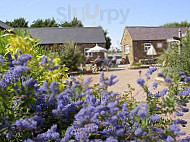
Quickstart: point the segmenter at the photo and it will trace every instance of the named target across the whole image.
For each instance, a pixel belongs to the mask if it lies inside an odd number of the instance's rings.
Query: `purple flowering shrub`
[[[18,57],[13,60],[9,54],[8,59],[5,59],[0,56],[0,63],[6,71],[1,72],[0,81],[0,110],[1,114],[0,121],[0,141],[18,141],[31,142],[35,141],[46,142],[50,141],[63,142],[71,141],[76,142],[81,141],[86,142],[90,141],[109,142],[127,142],[131,141],[135,142],[146,141],[168,141],[166,142],[190,140],[188,136],[182,140],[177,138],[185,133],[181,132],[178,124],[186,125],[186,121],[178,118],[175,120],[164,116],[175,112],[175,116],[181,116],[189,110],[185,107],[189,99],[190,87],[179,87],[171,80],[167,83],[170,85],[168,89],[164,89],[156,93],[151,93],[146,85],[144,79],[140,79],[136,82],[144,89],[147,94],[147,100],[143,103],[138,103],[134,101],[130,102],[126,100],[126,102],[120,101],[120,97],[118,93],[108,91],[108,87],[114,85],[118,82],[115,75],[105,78],[102,71],[100,78],[100,83],[91,87],[89,84],[93,81],[91,77],[84,81],[80,81],[72,76],[65,83],[65,88],[60,90],[59,82],[49,82],[45,80],[42,84],[32,76],[30,70],[32,70],[27,63],[33,57],[21,53]],[[54,68],[45,65],[49,64],[47,58],[43,57],[39,66],[45,66],[50,70]],[[157,69],[155,68],[150,68],[146,74],[147,78]],[[18,60],[21,56],[26,56],[25,60]],[[158,84],[154,83],[152,87],[156,90]]]
[[[183,127],[185,127],[187,123],[187,122],[180,117],[184,115],[184,113],[185,113],[189,111],[189,110],[186,106],[190,99],[190,82],[189,77],[186,76],[184,72],[179,72],[179,76],[173,79],[166,77],[161,73],[158,73],[158,76],[164,78],[164,80],[168,87],[158,91],[156,90],[158,85],[158,83],[154,82],[152,86],[154,90],[152,93],[146,85],[145,86],[145,82],[143,79],[139,79],[138,78],[137,83],[143,88],[147,95],[146,100],[147,105],[149,106],[149,110],[148,111],[151,116],[153,122],[156,118],[158,121],[158,115],[161,119],[162,116],[162,122],[163,120],[166,122],[158,124],[168,126],[167,130],[168,130],[174,134],[170,134],[166,140],[167,141],[171,136],[173,140],[170,141],[178,140],[177,139],[177,137],[181,135],[185,135],[185,132],[180,132],[180,129],[179,124]],[[147,80],[149,80],[152,73],[156,71],[158,69],[155,67],[150,67],[148,71],[147,71],[145,75],[147,78]],[[184,82],[180,83],[182,77],[183,79],[184,77]],[[174,117],[169,117],[167,116],[172,116],[170,115],[174,115]],[[189,139],[187,136],[187,141],[189,141]],[[182,141],[180,138],[178,141]]]

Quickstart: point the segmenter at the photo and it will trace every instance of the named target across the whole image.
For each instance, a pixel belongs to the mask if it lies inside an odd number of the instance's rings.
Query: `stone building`
[[[92,56],[94,55],[86,52],[86,51],[91,48],[95,46],[97,44],[102,47],[105,48],[106,42],[104,35],[104,33],[101,27],[52,27],[48,28],[27,28],[33,38],[39,38],[40,40],[40,45],[47,49],[54,50],[52,51],[59,50],[60,45],[61,45],[67,42],[72,42],[78,46],[79,46],[82,52],[86,56]]]
[[[40,45],[46,49],[49,49],[54,51],[58,51],[62,44],[66,43],[67,42],[72,42],[78,46],[84,54],[84,56],[93,56],[93,54],[85,52],[89,49],[95,46],[96,46],[96,44],[104,48],[105,48],[106,44],[106,41],[104,35],[103,29],[100,27],[49,27],[47,28],[22,28],[21,30],[28,30],[32,37],[35,38],[39,38],[39,45]],[[0,22],[0,30],[13,29],[12,27],[1,21]],[[15,33],[20,28],[16,28],[11,32]]]
[[[175,41],[173,38],[179,36],[179,29],[181,32],[183,36],[185,34],[187,29],[183,27],[143,27],[139,26],[135,27],[131,26],[133,27],[125,27],[125,28],[121,42],[122,48],[122,55],[126,60],[128,63],[132,63],[143,59],[150,59],[150,56],[147,55],[147,52],[150,47],[153,46],[157,53],[157,55],[153,57],[155,57],[155,58],[162,54],[165,49],[167,49],[168,45],[168,42]]]

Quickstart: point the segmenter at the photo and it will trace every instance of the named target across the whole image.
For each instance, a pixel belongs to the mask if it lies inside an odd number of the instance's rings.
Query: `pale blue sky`
[[[1,0],[0,2],[1,6],[0,11],[0,20],[4,21],[9,20],[13,20],[14,18],[23,17],[27,19],[31,24],[33,20],[40,18],[44,19],[53,17],[59,22],[64,21],[68,21],[73,18],[73,15],[76,14],[79,19],[81,19],[85,26],[97,26],[101,25],[105,29],[107,29],[112,40],[113,46],[119,46],[124,29],[125,26],[134,26],[138,25],[143,26],[159,26],[169,22],[178,22],[186,20],[190,21],[190,0],[127,0],[66,0],[16,0],[18,1],[10,0]]]

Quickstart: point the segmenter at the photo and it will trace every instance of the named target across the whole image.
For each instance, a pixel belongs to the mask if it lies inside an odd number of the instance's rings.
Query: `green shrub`
[[[133,61],[132,66],[140,66],[143,65],[139,62],[134,62]]]
[[[46,52],[40,45],[39,47],[38,39],[34,39],[31,37],[29,32],[25,30],[19,30],[14,33],[13,34],[11,30],[9,31],[0,31],[0,53],[3,57],[9,54],[13,56],[13,60],[17,58],[18,54],[18,50],[19,51],[23,53],[32,55],[32,60],[28,60],[28,65],[31,69],[30,71],[33,78],[33,79],[37,79],[40,83],[44,82],[46,80],[50,82],[55,81],[59,82],[60,87],[62,88],[64,87],[63,83],[65,78],[67,78],[67,74],[65,73],[68,71],[68,67],[67,69],[64,64],[59,65],[60,63],[60,59],[58,56],[54,56],[54,60],[51,59],[51,55],[50,52]],[[39,64],[44,55],[45,54],[46,54],[47,62],[52,61],[52,65],[44,65],[43,67]],[[48,68],[52,68],[58,65],[60,66],[54,70],[48,70]],[[0,70],[2,73],[6,71],[7,69],[8,68],[1,70]]]
[[[59,52],[60,60],[60,64],[63,65],[63,64],[67,66],[66,67],[70,68],[69,69],[69,71],[75,71],[79,70],[78,68],[81,63],[83,62],[84,58],[83,59],[83,54],[80,50],[80,47],[76,46],[74,43],[70,43],[68,42],[66,43],[60,47],[62,49],[60,49],[61,51]]]
[[[190,37],[189,32],[187,32],[187,36],[181,40],[181,46],[182,44],[181,53],[180,55],[178,49],[178,44],[174,44],[173,46],[169,46],[167,50],[161,55],[158,61],[159,64],[161,64],[161,68],[163,73],[167,76],[173,77],[177,75],[178,73],[178,72],[182,71],[186,73],[188,75],[190,75]]]
[[[1,55],[4,55],[8,53],[13,54],[11,55],[18,53],[18,50],[20,50],[24,53],[27,53],[33,55],[31,56],[41,55],[45,54],[46,51],[41,47],[38,44],[38,39],[33,39],[30,35],[30,33],[26,30],[18,30],[14,33],[13,34],[11,29],[10,31],[0,31],[0,51]]]
[[[9,70],[8,70],[0,75],[0,115],[0,141],[15,142],[19,141],[30,142],[47,142],[54,141],[58,142],[79,141],[83,141],[120,142],[124,141],[128,142],[135,141],[139,142],[176,141],[189,141],[190,137],[186,137],[180,140],[180,135],[185,135],[185,132],[180,131],[180,125],[184,126],[187,122],[185,120],[176,118],[177,116],[181,116],[190,110],[186,106],[190,97],[189,79],[187,76],[187,82],[180,86],[178,81],[167,78],[165,80],[169,87],[162,90],[157,90],[157,83],[152,84],[155,91],[151,92],[143,79],[139,78],[136,82],[140,85],[147,95],[145,102],[141,103],[134,101],[132,94],[133,89],[129,86],[129,91],[125,93],[124,99],[115,92],[108,91],[109,87],[116,84],[118,81],[115,75],[105,78],[102,71],[99,84],[90,87],[89,85],[92,81],[91,77],[84,81],[78,80],[71,75],[70,80],[66,81],[66,86],[64,90],[59,88],[58,83],[54,81],[50,82],[44,81],[42,85],[39,84],[39,81],[34,79],[30,71],[31,69],[28,64],[32,57],[28,54],[20,54],[17,59],[12,60],[10,55],[7,61],[0,55],[0,69],[9,66]],[[51,64],[44,56],[38,67],[47,68]],[[150,67],[146,74],[148,80],[150,75],[158,69],[154,67]],[[175,118],[167,117],[174,113]],[[20,64],[13,64],[18,61]],[[20,61],[25,56],[25,60]]]

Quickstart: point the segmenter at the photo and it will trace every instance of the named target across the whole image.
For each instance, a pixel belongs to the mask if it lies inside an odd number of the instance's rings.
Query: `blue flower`
[[[148,114],[147,109],[140,109],[138,112],[138,114],[140,117],[142,119],[148,116],[147,112]]]
[[[176,116],[183,116],[184,114],[180,112],[176,112],[176,114],[175,112]]]
[[[40,65],[47,64],[47,57],[45,56],[43,56],[41,61]]]
[[[15,121],[17,122],[13,123],[13,127],[14,126],[17,128],[15,129],[22,130],[29,129],[27,130],[35,129],[37,126],[37,122],[34,120],[30,118],[21,119],[23,118],[20,119]]]
[[[48,131],[44,133],[38,135],[37,137],[37,141],[46,142],[49,140],[59,141],[57,140],[59,140],[59,136],[60,136],[58,132],[56,132],[57,128],[57,125],[53,125],[49,130],[48,128]]]
[[[153,89],[156,89],[158,85],[158,83],[154,82],[153,85]]]
[[[72,127],[68,127],[65,134],[63,139],[61,139],[61,142],[66,142],[72,137],[75,135],[76,131],[74,128],[75,127],[70,126]]]
[[[50,64],[54,63],[53,62],[53,57],[50,57],[49,65]]]
[[[167,77],[165,79],[166,84],[167,83],[171,83],[172,82],[171,78]]]
[[[83,127],[76,129],[75,136],[76,140],[79,141],[86,141],[89,137],[91,133],[93,133],[97,132],[98,128],[99,127],[95,124],[93,123],[91,124],[87,124]]]
[[[161,73],[158,73],[158,77],[164,77],[163,73],[159,72]]]
[[[166,142],[174,142],[174,137],[173,139],[170,135],[168,136],[167,137]]]
[[[143,87],[145,82],[144,79],[140,78],[137,80],[137,84],[138,84],[142,87]]]
[[[28,140],[24,140],[24,142],[36,142],[30,139],[26,139]]]
[[[42,86],[40,86],[38,90],[44,92],[48,91],[49,87],[48,86],[48,82],[46,81],[44,81]]]
[[[176,124],[186,125],[187,123],[188,122],[182,119],[175,119],[174,122]]]
[[[12,133],[8,132],[6,135],[6,138],[9,139],[12,137]]]
[[[165,88],[163,90],[159,92],[160,96],[162,96],[166,95],[166,94],[168,90],[169,89]]]
[[[57,66],[50,67],[48,70],[52,71],[58,69],[59,67],[59,65],[55,65]]]
[[[114,75],[111,75],[105,82],[106,85],[111,86],[118,82],[120,80],[116,79],[118,80],[113,80],[118,76]]]
[[[88,77],[90,78],[87,78],[85,82],[84,81],[82,85],[84,86],[88,86],[92,81],[92,77]]]
[[[38,82],[35,80],[31,77],[30,77],[28,78],[26,79],[28,80],[23,81],[22,84],[24,87],[30,87],[28,86],[33,87],[34,87],[34,85]]]
[[[12,63],[12,57],[10,53],[8,53],[7,56],[7,60]]]
[[[176,133],[180,132],[180,127],[178,125],[174,124],[170,125],[168,129],[175,134],[178,134]]]
[[[107,138],[105,142],[118,142],[118,140],[111,136],[108,138]]]
[[[185,75],[185,73],[183,72],[178,72],[179,75],[182,76],[180,75]]]
[[[157,115],[152,115],[150,116],[150,120],[153,124],[154,123],[160,120],[160,116],[156,114]]]
[[[182,108],[182,112],[188,112],[190,110],[187,108]]]
[[[116,135],[120,136],[124,136],[125,134],[125,129],[121,128],[117,130],[116,131]]]
[[[190,77],[185,77],[184,81],[188,83],[189,81],[190,83]]]
[[[142,133],[143,132],[141,128],[138,128],[136,129],[134,134],[137,136],[140,136]]]
[[[4,88],[5,87],[9,84],[8,83],[5,79],[1,79],[0,82],[0,87]]]
[[[104,74],[104,72],[101,72],[100,78],[99,82],[102,83],[106,82],[105,81]]]
[[[22,54],[22,52],[19,48],[18,53],[19,51],[19,56],[23,55]]]
[[[32,56],[29,54],[24,54],[20,55],[17,59],[19,61],[23,63],[23,62],[27,62],[27,61],[32,59]]]
[[[180,91],[177,93],[181,96],[185,96],[185,97],[189,96],[190,92],[190,91]]]
[[[181,135],[179,136],[186,135],[186,132],[184,131],[182,131],[177,134]]]
[[[150,77],[148,73],[145,74],[145,75],[148,80],[150,79]]]
[[[0,55],[0,64],[4,64],[4,59],[2,55]]]
[[[157,70],[157,67],[150,67],[147,72],[147,74],[153,75],[151,74]]]
[[[155,133],[163,133],[164,130],[162,128],[152,127],[152,129],[151,130]]]

